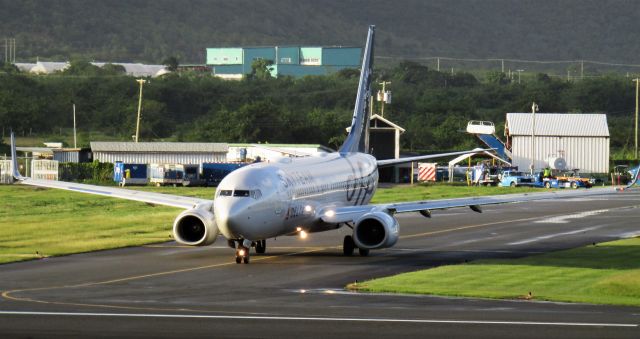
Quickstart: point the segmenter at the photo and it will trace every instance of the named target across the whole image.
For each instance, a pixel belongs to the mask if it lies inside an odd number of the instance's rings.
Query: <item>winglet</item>
[[[369,110],[369,104],[371,93],[371,88],[373,61],[373,50],[375,26],[371,25],[368,30],[367,40],[363,57],[357,95],[353,115],[350,131],[344,143],[339,150],[340,153],[362,152],[369,153],[368,144]]]
[[[637,184],[640,177],[640,166],[639,166],[635,169],[635,173],[634,177],[626,187],[625,189],[629,189],[630,188],[634,185]],[[631,173],[633,173],[632,170]]]
[[[15,136],[13,132],[11,132],[11,145],[12,167],[12,176],[13,176],[15,180],[21,180],[19,181],[26,179],[19,173],[19,169],[18,162],[16,152],[16,147]]]

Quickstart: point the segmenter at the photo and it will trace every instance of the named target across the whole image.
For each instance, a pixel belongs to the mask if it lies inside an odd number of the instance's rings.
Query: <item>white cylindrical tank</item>
[[[558,170],[565,170],[567,166],[566,161],[564,158],[560,157],[550,157],[547,159],[548,165],[551,169]]]

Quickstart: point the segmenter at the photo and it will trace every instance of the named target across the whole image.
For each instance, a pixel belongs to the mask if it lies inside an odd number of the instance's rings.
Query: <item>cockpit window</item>
[[[249,197],[250,195],[250,191],[248,190],[236,190],[233,192],[233,196],[236,197]]]
[[[232,196],[233,191],[231,190],[220,190],[219,192],[219,196]]]

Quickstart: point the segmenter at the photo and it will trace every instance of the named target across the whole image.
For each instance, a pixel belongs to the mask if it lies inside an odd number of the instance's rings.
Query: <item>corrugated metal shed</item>
[[[224,143],[191,143],[169,142],[142,142],[138,143],[130,142],[90,142],[94,160],[101,162],[112,162],[121,161],[125,163],[144,163],[148,164],[157,163],[198,164],[205,162],[225,162],[228,149],[228,144]]]
[[[609,173],[609,156],[610,142],[608,126],[605,114],[575,114],[543,113],[536,114],[535,139],[533,154],[535,169],[541,169],[547,166],[549,158],[556,157],[565,158],[568,169],[576,168],[585,173]],[[507,120],[505,126],[505,134],[511,146],[513,165],[525,171],[530,168],[532,156],[532,113],[507,113]]]
[[[608,137],[609,133],[606,114],[572,114],[550,113],[536,113],[535,116],[536,127],[535,134],[543,136],[595,136]],[[510,135],[532,135],[532,113],[507,113],[507,118],[505,127]]]

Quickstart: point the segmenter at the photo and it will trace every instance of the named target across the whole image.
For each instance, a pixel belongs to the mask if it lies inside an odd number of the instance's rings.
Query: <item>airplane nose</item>
[[[217,199],[214,203],[214,212],[217,226],[223,235],[228,238],[235,238],[242,237],[242,225],[246,223],[247,217],[245,211],[247,210],[247,206],[240,201],[236,201],[232,198],[230,199]]]

